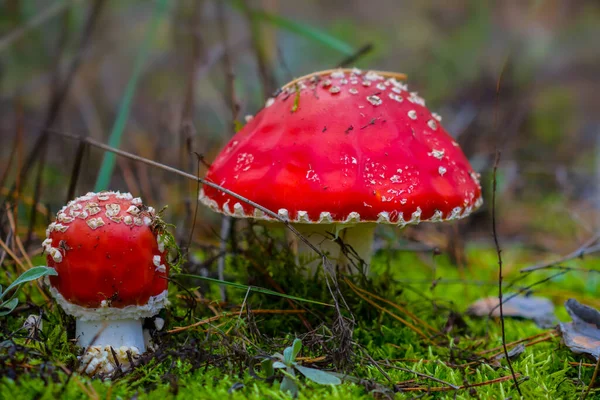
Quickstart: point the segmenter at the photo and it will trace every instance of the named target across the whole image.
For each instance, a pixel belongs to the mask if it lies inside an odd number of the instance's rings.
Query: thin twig
[[[600,239],[600,234],[596,234],[584,243],[576,250],[572,252],[567,255],[555,260],[550,262],[542,263],[527,267],[520,270],[521,273],[534,271],[551,267],[556,265],[561,264],[572,259],[581,258],[585,255],[600,251],[600,246],[594,246]]]
[[[455,385],[451,383],[438,378],[434,376],[425,374],[411,369],[392,365],[388,362],[384,363],[387,367],[406,372],[414,374],[422,378],[428,379],[445,385],[455,390],[459,390],[460,386]]]
[[[510,359],[506,343],[505,327],[503,309],[503,290],[502,286],[503,272],[503,265],[500,246],[498,238],[496,222],[496,205],[497,183],[497,170],[500,159],[500,151],[497,149],[493,170],[492,206],[492,226],[493,236],[498,258],[498,287],[499,307],[501,327],[502,341],[505,358],[510,370],[518,393],[522,398],[522,395],[517,378]]]
[[[468,388],[485,386],[497,383],[505,382],[514,378],[509,375],[503,377],[490,380],[483,382],[470,384],[468,385],[463,385],[459,386],[457,390],[467,389]],[[408,388],[401,388],[402,391],[419,391],[436,392],[456,390],[450,387],[410,387]],[[517,378],[521,376],[520,374],[517,374]]]
[[[368,43],[360,48],[353,54],[352,54],[343,60],[337,65],[340,67],[347,67],[353,64],[360,58],[372,51],[374,47],[372,43]]]
[[[594,372],[591,379],[586,391],[583,394],[580,399],[585,400],[594,384],[598,374],[598,372],[600,368],[600,357],[599,357],[595,367]]]

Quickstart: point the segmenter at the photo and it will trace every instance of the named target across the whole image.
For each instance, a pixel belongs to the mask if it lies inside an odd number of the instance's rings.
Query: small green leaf
[[[293,349],[291,346],[284,349],[284,351],[283,356],[284,354],[284,363],[287,365],[291,365],[294,360],[293,353]]]
[[[4,308],[8,309],[5,311],[0,311],[0,316],[5,316],[9,314],[15,309],[18,304],[18,298],[13,298],[13,299],[0,305],[0,308],[4,309]]]
[[[295,360],[297,356],[300,352],[302,347],[302,342],[301,340],[296,338],[293,343],[292,346],[293,353],[292,356],[292,361],[296,361]]]
[[[326,385],[337,385],[341,384],[341,380],[337,377],[327,372],[312,368],[296,365],[295,368],[307,378],[316,383]]]
[[[272,363],[272,368],[279,369],[283,369],[288,367],[284,364],[285,363],[279,361],[276,361]]]
[[[264,359],[261,363],[261,367],[264,374],[265,374],[265,379],[274,375],[274,364],[273,360],[269,359]]]
[[[45,276],[52,275],[57,276],[58,274],[54,268],[47,267],[43,266],[37,266],[39,267],[34,267],[26,271],[22,274],[5,289],[4,294],[5,294],[17,286],[21,284],[29,282],[40,278]]]

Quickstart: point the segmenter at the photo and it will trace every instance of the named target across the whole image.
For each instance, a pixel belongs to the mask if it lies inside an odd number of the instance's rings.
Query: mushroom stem
[[[116,349],[123,346],[130,347],[136,347],[142,354],[145,350],[145,345],[143,336],[142,319],[99,320],[83,321],[78,319],[76,322],[76,333],[78,340],[78,344],[83,347],[94,346],[111,346]]]
[[[294,224],[295,228],[312,244],[326,254],[332,263],[340,267],[342,271],[352,274],[362,272],[367,274],[371,259],[375,225],[370,223],[356,224]],[[307,267],[307,272],[313,277],[322,263],[319,256],[303,241],[297,239],[297,260],[299,265]],[[339,244],[334,238],[336,233],[346,247],[346,255]],[[360,260],[364,261],[363,271],[358,271],[354,265],[360,268]]]
[[[146,350],[141,319],[101,320],[85,321],[76,319],[76,333],[79,345],[85,347],[86,351],[80,358],[79,371],[91,375],[109,375],[119,368],[124,371],[131,369],[131,360],[135,359]]]

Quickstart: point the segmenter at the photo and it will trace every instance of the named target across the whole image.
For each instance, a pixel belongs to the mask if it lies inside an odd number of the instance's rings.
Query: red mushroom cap
[[[382,222],[402,225],[426,220],[435,221],[465,217],[482,204],[481,191],[477,176],[459,146],[441,126],[439,116],[430,112],[420,97],[394,78],[387,78],[375,72],[363,73],[356,69],[335,71],[324,76],[320,73],[288,85],[236,134],[220,153],[209,170],[206,179],[220,185],[296,222],[310,223],[323,222]],[[242,217],[270,218],[252,207],[218,190],[205,186],[200,196],[202,201],[216,211]]]
[[[157,217],[153,208],[144,206],[140,198],[133,198],[130,193],[108,192],[86,194],[70,202],[58,213],[56,222],[51,223],[47,231],[47,238],[43,244],[49,266],[56,269],[59,275],[50,277],[51,291],[65,311],[77,317],[95,319],[110,316],[123,317],[121,310],[125,309],[137,318],[154,315],[167,301],[167,277],[169,266],[163,237],[151,229]]]

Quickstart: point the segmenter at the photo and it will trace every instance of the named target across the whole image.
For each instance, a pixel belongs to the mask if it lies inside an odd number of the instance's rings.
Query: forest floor
[[[281,372],[266,380],[259,364],[266,356],[282,352],[297,337],[304,343],[298,360],[304,365],[321,370],[349,374],[339,386],[320,385],[303,378],[298,378],[299,399],[396,398],[470,398],[493,399],[518,398],[518,392],[503,354],[501,328],[498,318],[474,317],[465,312],[474,301],[498,293],[497,251],[488,245],[471,244],[466,248],[467,268],[459,268],[446,256],[430,252],[380,250],[373,260],[369,278],[338,279],[339,292],[326,286],[321,276],[314,280],[292,267],[293,257],[282,249],[280,240],[249,235],[235,255],[227,256],[226,280],[285,292],[289,296],[328,304],[323,305],[242,289],[249,286],[226,287],[227,302],[221,302],[219,284],[176,275],[173,280],[186,285],[170,284],[171,306],[159,314],[167,322],[162,330],[152,332],[157,350],[144,356],[133,370],[111,379],[89,378],[74,372],[77,368],[76,348],[68,338],[73,332],[73,321],[55,306],[46,305],[32,284],[21,295],[22,305],[1,321],[0,346],[0,399],[108,398],[275,399],[291,397],[280,390]],[[559,330],[543,329],[530,320],[505,318],[506,348],[517,353],[511,361],[524,398],[571,399],[586,391],[595,369],[595,363],[573,353],[562,344]],[[595,275],[574,271],[557,275],[557,270],[543,270],[525,275],[518,270],[539,260],[539,256],[520,246],[507,244],[503,250],[505,294],[521,290],[548,298],[555,304],[557,320],[570,321],[563,304],[570,297],[597,308],[600,301],[595,298],[598,282]],[[21,328],[28,314],[44,315],[41,330],[28,339],[28,329]],[[209,252],[194,254],[196,267],[209,257]],[[600,390],[592,388],[587,398],[600,398]],[[332,291],[340,303],[340,314],[334,309]],[[522,353],[515,350],[517,340],[526,346]],[[592,261],[579,260],[568,262],[583,266]]]

